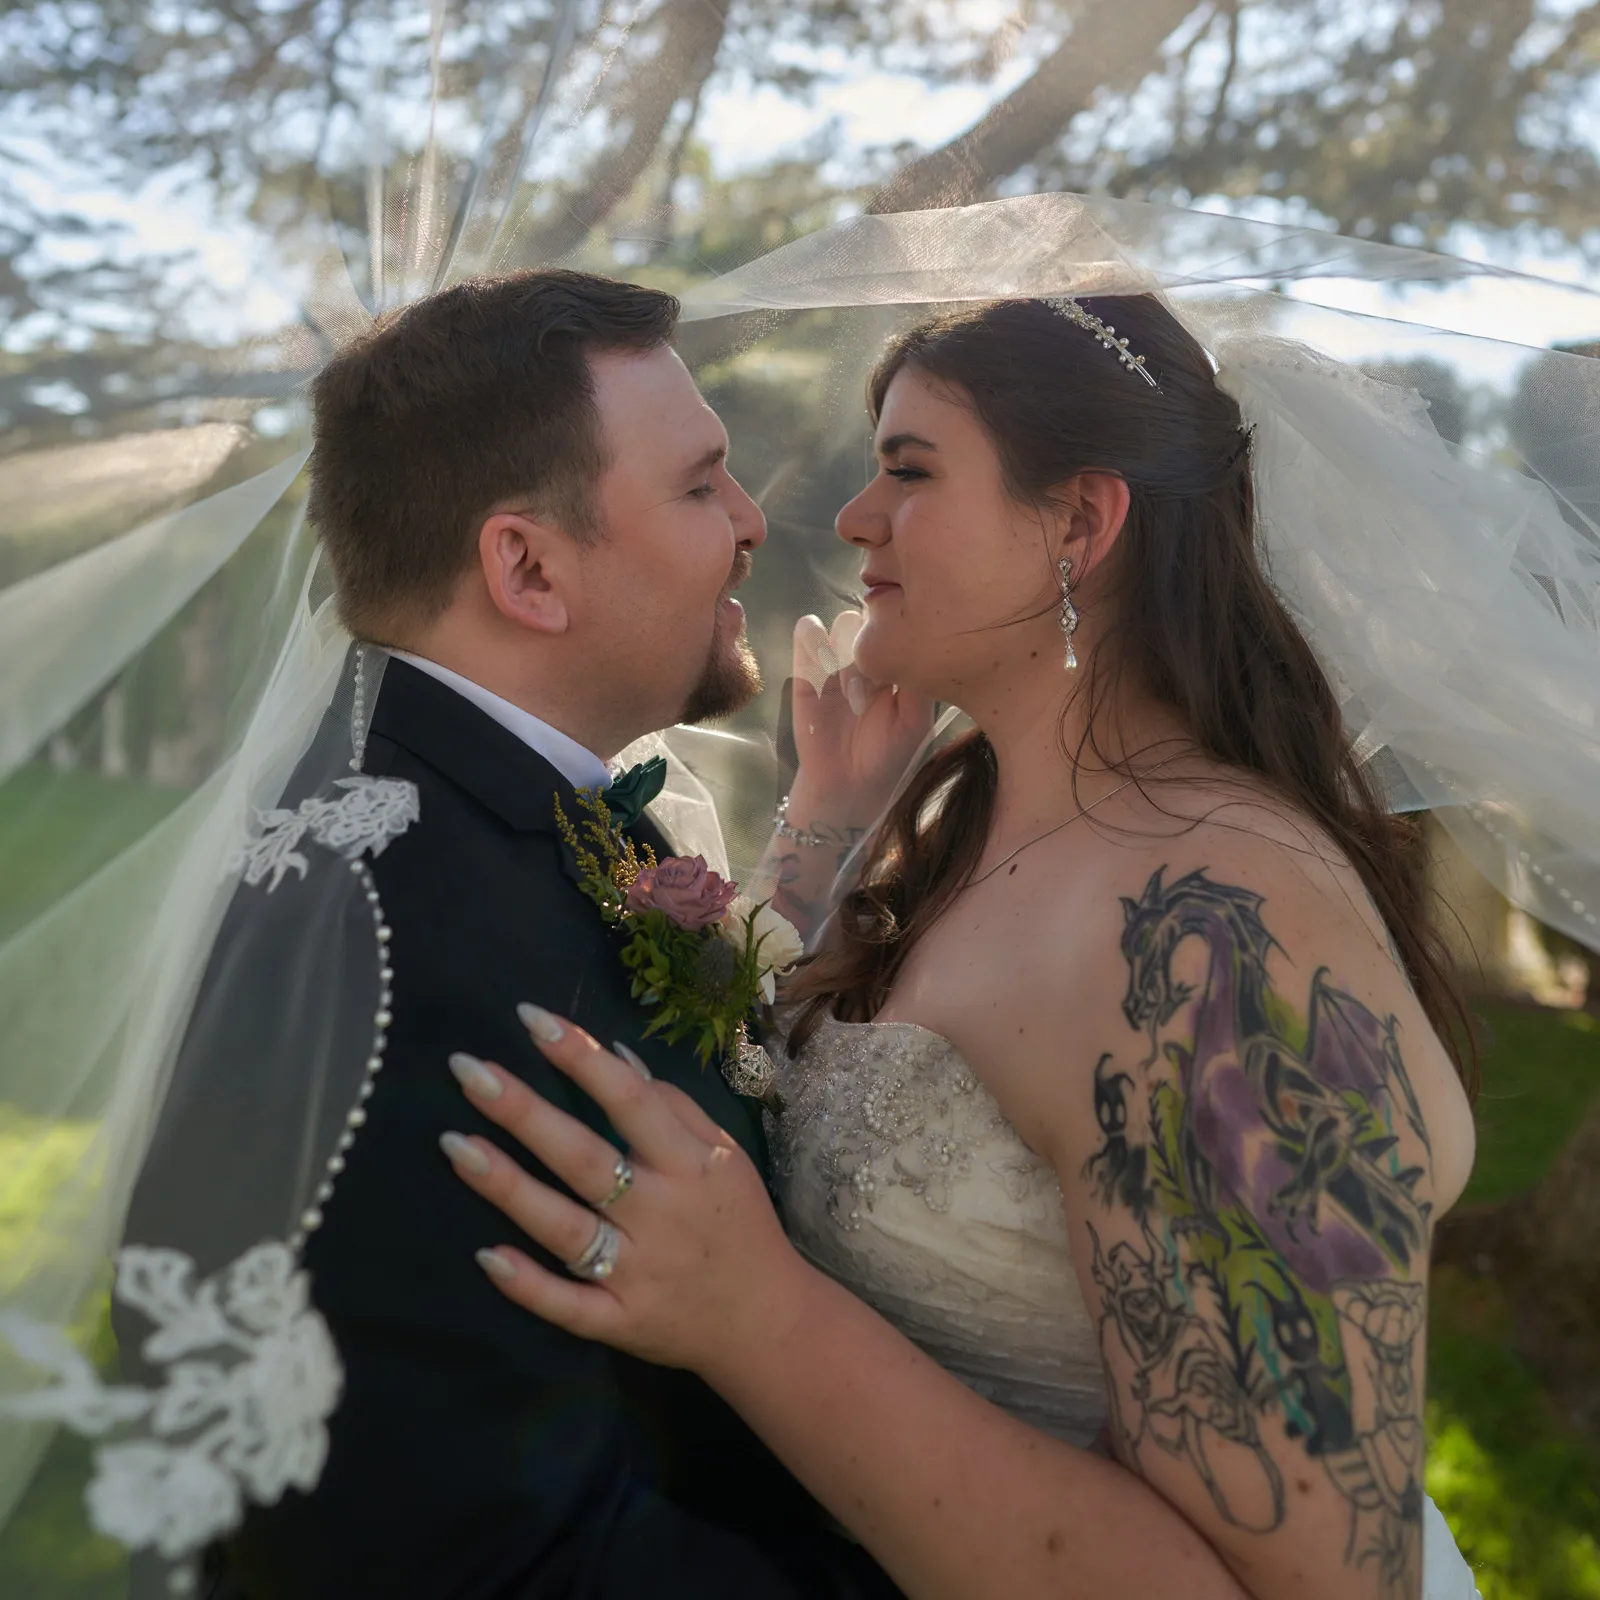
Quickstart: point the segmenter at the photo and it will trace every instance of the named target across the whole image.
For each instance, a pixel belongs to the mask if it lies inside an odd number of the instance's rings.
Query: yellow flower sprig
[[[558,795],[554,801],[557,828],[573,852],[582,876],[581,887],[599,907],[608,922],[619,921],[625,908],[627,893],[643,868],[657,866],[656,856],[648,844],[640,850],[614,826],[602,790],[587,788],[576,790],[577,803],[585,814],[576,825],[567,817]]]
[[[700,857],[659,861],[648,845],[637,849],[616,824],[602,790],[579,790],[576,795],[583,814],[574,821],[555,800],[556,827],[576,858],[582,892],[596,904],[604,921],[626,937],[619,957],[631,976],[631,994],[654,1012],[644,1035],[660,1034],[669,1044],[690,1039],[703,1065],[718,1056],[760,1054],[749,1042],[749,1028],[773,998],[775,969],[788,967],[803,952],[798,934],[777,912],[737,895],[737,885],[708,870]]]

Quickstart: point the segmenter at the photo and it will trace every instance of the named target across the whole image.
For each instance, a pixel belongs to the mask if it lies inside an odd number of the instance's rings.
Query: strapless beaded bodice
[[[850,1289],[974,1390],[1032,1426],[1081,1446],[1092,1442],[1106,1418],[1106,1398],[1096,1339],[1075,1277],[1059,1187],[1052,1169],[1030,1151],[954,1047],[936,1033],[905,1023],[846,1024],[827,1018],[796,1060],[775,1051],[784,1110],[773,1126],[774,1169],[786,1227],[797,1248],[818,1267]]]

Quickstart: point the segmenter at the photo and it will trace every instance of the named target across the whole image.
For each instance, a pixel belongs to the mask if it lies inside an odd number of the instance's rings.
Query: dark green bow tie
[[[618,829],[625,829],[637,823],[645,808],[661,793],[666,779],[667,763],[662,756],[634,766],[615,778],[604,792],[604,798],[614,824]]]

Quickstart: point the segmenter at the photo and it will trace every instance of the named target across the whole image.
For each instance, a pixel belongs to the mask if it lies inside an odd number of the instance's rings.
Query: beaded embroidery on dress
[[[801,1254],[865,1301],[976,1392],[1032,1426],[1082,1447],[1094,1441],[1108,1413],[1098,1345],[1072,1265],[1059,1185],[1050,1166],[1031,1152],[952,1044],[934,1033],[906,1023],[846,1024],[827,1018],[796,1060],[778,1051],[776,1071],[784,1109],[773,1125],[774,1172],[786,1228]]]

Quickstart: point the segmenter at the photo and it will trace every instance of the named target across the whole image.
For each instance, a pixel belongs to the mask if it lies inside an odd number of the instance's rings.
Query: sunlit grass
[[[1587,1012],[1551,1010],[1480,1001],[1472,1008],[1484,1021],[1482,1086],[1475,1108],[1479,1148],[1464,1203],[1493,1202],[1526,1192],[1537,1183],[1562,1140],[1576,1125],[1589,1101],[1600,1091],[1600,1018]]]
[[[15,1288],[31,1270],[57,1253],[73,1224],[81,1220],[81,1204],[73,1204],[75,1181],[82,1171],[96,1131],[94,1124],[82,1121],[48,1121],[0,1103],[0,1296]]]
[[[60,1429],[18,1509],[0,1531],[0,1595],[7,1600],[117,1600],[125,1591],[125,1556],[119,1547],[90,1528],[82,1496],[88,1477],[92,1442]],[[87,1122],[52,1122],[0,1105],[0,1295],[13,1288],[34,1267],[56,1255],[82,1210],[73,1200],[86,1192],[73,1182],[94,1142],[95,1126]],[[71,1329],[75,1341],[105,1371],[114,1365],[115,1349],[109,1318],[108,1284],[103,1281]],[[16,1358],[0,1340],[0,1371],[10,1385]]]
[[[1484,1600],[1600,1600],[1600,1444],[1557,1413],[1535,1375],[1513,1348],[1511,1311],[1498,1284],[1442,1266],[1432,1274],[1428,1385],[1428,1486],[1472,1566]],[[1478,1154],[1466,1203],[1499,1201],[1531,1189],[1600,1088],[1600,1021],[1590,1015],[1479,1002],[1472,1008],[1484,1018],[1483,1090],[1477,1106]]]
[[[0,939],[6,938],[144,835],[185,798],[185,790],[155,786],[132,777],[117,778],[90,771],[58,772],[42,762],[26,764],[0,785]]]
[[[1511,1348],[1509,1313],[1497,1284],[1442,1266],[1433,1273],[1428,1416],[1428,1486],[1473,1568],[1484,1600],[1600,1600],[1600,1442],[1585,1438],[1556,1413],[1536,1378]]]

